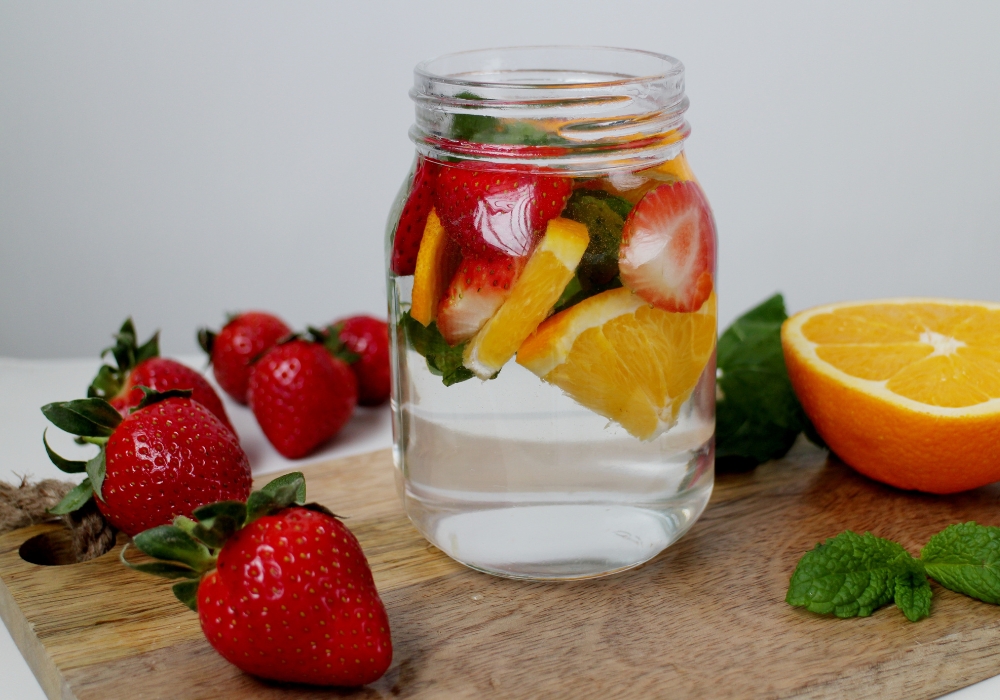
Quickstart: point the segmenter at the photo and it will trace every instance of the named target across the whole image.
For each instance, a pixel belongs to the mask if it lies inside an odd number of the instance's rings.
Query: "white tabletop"
[[[48,423],[39,410],[45,403],[81,397],[100,363],[93,360],[24,360],[0,358],[0,479],[15,482],[25,475],[34,479],[67,477],[49,462],[42,447],[41,434]],[[322,460],[373,451],[391,446],[391,423],[387,408],[359,409],[343,431],[324,449],[307,459],[293,461],[284,459],[267,442],[248,409],[235,403],[220,391],[230,418],[250,459],[253,473],[257,475],[289,469]],[[5,628],[0,626],[0,697],[4,700],[44,700],[44,694]],[[1000,696],[1000,676],[945,696],[950,700],[990,700]],[[50,443],[56,450],[68,456],[77,448],[68,436],[53,428],[49,433]],[[196,357],[179,358],[197,369],[203,369],[203,359]]]

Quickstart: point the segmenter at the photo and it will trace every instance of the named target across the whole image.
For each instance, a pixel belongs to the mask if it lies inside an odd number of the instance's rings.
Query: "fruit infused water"
[[[650,559],[682,535],[707,505],[713,482],[716,315],[716,232],[710,208],[682,150],[690,129],[684,121],[683,66],[673,58],[638,51],[547,47],[459,53],[419,65],[416,72],[417,121],[411,133],[419,151],[388,222],[387,253],[393,360],[394,455],[399,490],[409,517],[430,542],[469,567],[504,576],[536,579],[593,577],[627,569]]]

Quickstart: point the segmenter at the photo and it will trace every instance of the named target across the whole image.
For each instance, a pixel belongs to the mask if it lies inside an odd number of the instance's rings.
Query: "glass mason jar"
[[[464,52],[418,64],[414,83],[416,158],[389,217],[386,244],[392,352],[394,457],[399,491],[409,518],[430,542],[464,565],[493,574],[527,579],[571,579],[603,575],[641,565],[675,541],[693,524],[708,503],[714,476],[716,302],[716,234],[710,207],[684,156],[687,125],[683,64],[665,55],[611,48],[533,47]]]

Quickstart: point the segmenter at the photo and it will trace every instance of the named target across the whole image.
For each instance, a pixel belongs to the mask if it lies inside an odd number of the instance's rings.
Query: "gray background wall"
[[[687,63],[693,133],[688,154],[714,206],[721,237],[720,287],[722,322],[778,289],[794,310],[833,300],[898,295],[934,295],[1000,300],[1000,127],[1000,4],[993,2],[639,2],[448,1],[356,3],[122,2],[61,3],[0,1],[0,355],[38,357],[94,355],[126,314],[133,314],[143,335],[160,326],[166,352],[193,352],[196,326],[221,323],[224,311],[252,307],[273,309],[297,324],[322,322],[353,311],[384,313],[382,234],[386,212],[410,161],[408,88],[415,62],[443,52],[495,45],[558,43],[621,45],[671,53]]]

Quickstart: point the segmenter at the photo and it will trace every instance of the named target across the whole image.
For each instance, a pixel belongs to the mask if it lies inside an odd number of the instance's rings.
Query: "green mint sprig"
[[[425,359],[429,370],[433,374],[441,377],[444,385],[449,386],[470,379],[475,375],[463,365],[463,355],[466,343],[451,347],[444,339],[434,322],[426,327],[405,311],[400,321],[401,330],[405,335],[409,346]]]
[[[549,132],[529,122],[508,120],[482,114],[469,113],[453,115],[449,136],[453,139],[473,143],[508,145],[526,145],[531,146],[562,145],[566,143],[558,134]],[[480,101],[484,98],[467,91],[455,95],[456,98],[472,101]]]
[[[825,445],[806,416],[795,394],[788,375],[781,344],[781,327],[787,316],[782,294],[775,294],[734,321],[719,338],[717,355],[718,377],[716,448],[717,464],[720,471],[747,471],[766,461],[784,457],[802,431],[813,442],[821,447]]]
[[[892,600],[910,621],[919,621],[930,614],[932,593],[928,576],[947,589],[990,603],[1000,604],[1000,529],[969,522],[950,526],[934,536],[922,550],[919,559],[914,558],[898,543],[866,533],[861,536],[849,530],[816,546],[800,559],[790,581],[785,602],[820,614],[831,614],[843,618],[869,615]]]

